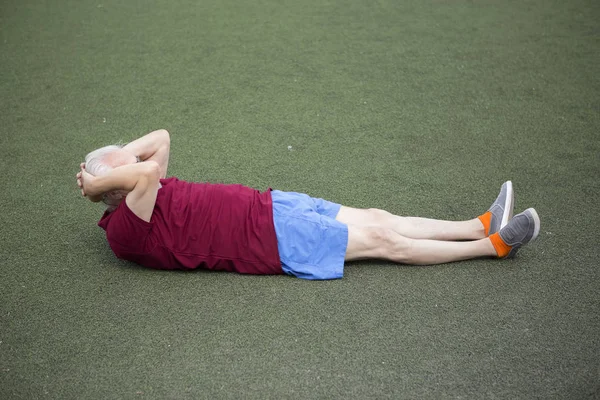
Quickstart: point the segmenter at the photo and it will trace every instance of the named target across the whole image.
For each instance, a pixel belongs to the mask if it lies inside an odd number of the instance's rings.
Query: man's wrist
[[[107,175],[97,176],[93,179],[89,181],[89,185],[86,191],[88,195],[88,197],[92,198],[97,199],[96,202],[102,200],[102,197],[105,192],[110,181],[110,173]]]

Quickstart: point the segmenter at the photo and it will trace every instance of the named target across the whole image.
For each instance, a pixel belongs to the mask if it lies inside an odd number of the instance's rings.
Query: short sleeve
[[[111,245],[115,242],[121,247],[134,252],[145,252],[148,238],[153,228],[153,222],[147,222],[138,217],[127,205],[125,201],[122,201],[115,211],[114,210],[107,231],[107,239]]]

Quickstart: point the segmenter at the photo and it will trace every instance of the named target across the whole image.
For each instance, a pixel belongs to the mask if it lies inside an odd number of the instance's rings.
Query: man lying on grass
[[[532,207],[512,218],[513,190],[510,180],[503,184],[499,196],[488,211],[476,218],[466,221],[446,221],[412,217],[401,217],[379,209],[355,209],[304,194],[271,190],[262,192],[245,186],[186,182],[173,177],[166,179],[170,147],[169,132],[158,129],[124,146],[108,146],[88,153],[76,178],[82,194],[94,202],[102,201],[108,206],[98,225],[106,231],[109,244],[116,256],[151,268],[188,270],[198,268],[253,274],[287,274],[306,279],[333,279],[343,277],[344,261],[374,258],[406,264],[423,265],[444,263],[481,257],[512,258],[523,245],[537,238],[540,227],[539,217]]]

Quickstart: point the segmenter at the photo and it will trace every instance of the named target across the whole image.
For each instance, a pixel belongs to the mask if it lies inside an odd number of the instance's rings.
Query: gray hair
[[[116,145],[110,145],[95,150],[87,154],[85,158],[85,168],[88,173],[95,176],[100,176],[108,174],[113,168],[113,167],[105,162],[106,156],[115,151],[121,149],[123,145],[118,144]],[[117,191],[106,192],[102,196],[103,203],[107,206],[107,210],[111,211],[115,210],[125,196],[123,191]]]

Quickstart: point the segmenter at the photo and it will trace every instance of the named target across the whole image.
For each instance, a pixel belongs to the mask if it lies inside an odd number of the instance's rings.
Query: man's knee
[[[369,230],[369,238],[376,246],[379,259],[380,258],[397,260],[399,261],[408,259],[410,250],[411,240],[399,234],[390,228],[378,227],[374,227]]]
[[[373,217],[380,218],[385,218],[390,216],[391,214],[388,212],[384,210],[376,208],[368,208],[367,210]]]
[[[352,260],[368,258],[372,258],[392,260],[398,262],[404,262],[409,259],[412,240],[401,235],[389,228],[380,226],[357,226],[349,225],[349,238],[346,256],[346,260]]]
[[[384,225],[384,226],[393,221],[391,221],[394,217],[394,215],[384,210],[376,208],[370,208],[365,211],[367,211],[369,215],[371,220],[375,223],[379,225]]]
[[[388,258],[389,254],[391,254],[396,246],[397,238],[398,234],[391,229],[383,227],[375,226],[368,229],[368,237],[379,258]]]

